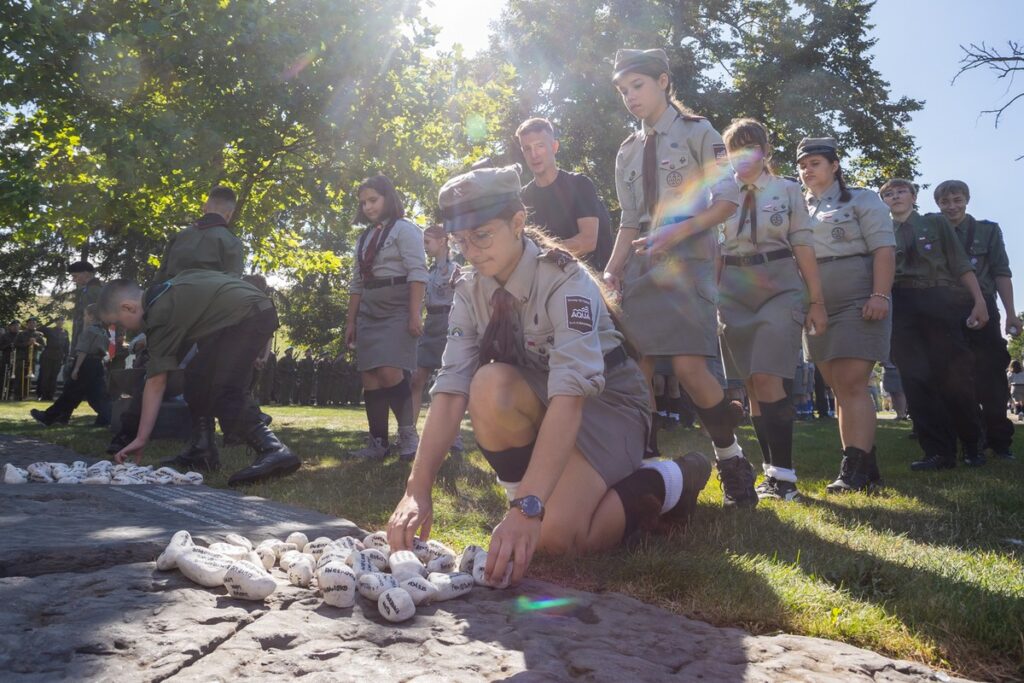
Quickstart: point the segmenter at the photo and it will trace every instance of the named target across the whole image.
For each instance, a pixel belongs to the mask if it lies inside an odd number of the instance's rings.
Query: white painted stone
[[[192,546],[178,556],[177,565],[182,574],[197,584],[207,587],[215,587],[223,585],[226,571],[235,561],[230,558],[205,548],[197,546]]]
[[[438,588],[424,577],[413,577],[400,582],[399,587],[407,591],[412,598],[415,605],[418,606],[432,601],[438,596]]]
[[[310,542],[305,533],[296,531],[291,533],[286,537],[285,542],[294,544],[297,549],[303,549]]]
[[[319,570],[317,578],[318,586],[326,604],[341,608],[353,607],[355,600],[357,579],[351,568],[344,563],[335,561],[327,564]]]
[[[232,597],[249,600],[262,601],[275,591],[277,585],[276,581],[259,566],[255,565],[250,562],[242,560],[234,563],[224,572],[224,586]]]
[[[381,572],[371,572],[359,576],[357,581],[358,591],[362,596],[370,600],[377,601],[383,592],[399,586],[398,582],[392,575]]]
[[[28,483],[28,472],[9,463],[4,466],[4,483],[9,484],[21,484]]]
[[[166,548],[156,560],[157,570],[166,571],[177,568],[177,561],[180,555],[195,545],[190,533],[186,530],[179,530],[172,537]]]
[[[290,565],[288,569],[289,582],[293,585],[304,587],[308,587],[312,581],[314,572],[315,563],[308,556],[304,555]]]
[[[400,622],[405,621],[413,617],[416,611],[413,599],[407,591],[400,587],[398,588],[393,588],[381,594],[378,600],[378,609],[381,615],[386,619],[392,622]]]

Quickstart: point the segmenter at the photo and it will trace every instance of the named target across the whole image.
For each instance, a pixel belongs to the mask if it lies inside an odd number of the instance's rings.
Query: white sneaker
[[[374,438],[372,435],[367,437],[367,445],[363,448],[349,452],[349,456],[353,458],[364,459],[381,459],[385,457],[389,454],[389,448],[386,439]]]

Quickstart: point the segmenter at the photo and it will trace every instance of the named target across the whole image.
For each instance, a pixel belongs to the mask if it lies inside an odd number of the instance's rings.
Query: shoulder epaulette
[[[998,226],[997,222],[986,219],[976,219],[976,222],[979,223],[993,225]]]
[[[798,178],[791,176],[785,175],[780,177],[782,178],[789,181],[794,182],[799,184],[800,182]]]
[[[707,120],[706,117],[696,115],[684,114],[680,114],[680,116],[683,120],[688,121],[696,122],[703,121]]]
[[[571,264],[575,264],[577,260],[572,254],[562,249],[553,248],[542,251],[538,256],[538,260],[549,262],[555,265],[563,271]]]

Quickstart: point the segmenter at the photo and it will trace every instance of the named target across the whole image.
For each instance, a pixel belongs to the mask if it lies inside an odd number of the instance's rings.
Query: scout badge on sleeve
[[[567,318],[567,327],[581,333],[588,333],[594,331],[593,309],[591,299],[581,296],[567,296],[565,298],[566,302]]]

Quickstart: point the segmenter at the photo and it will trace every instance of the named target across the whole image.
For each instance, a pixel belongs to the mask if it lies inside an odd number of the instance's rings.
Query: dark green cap
[[[833,154],[838,156],[838,143],[834,138],[828,137],[822,138],[803,138],[798,145],[797,150],[797,162],[807,156],[817,154]]]
[[[449,233],[476,228],[498,216],[514,201],[520,201],[521,183],[517,165],[500,168],[481,168],[453,177],[442,186],[438,199],[444,228]]]
[[[666,73],[670,73],[670,67],[667,55],[663,49],[650,49],[646,50],[632,49],[621,49],[616,52],[613,73],[613,81],[618,80],[623,74],[636,71],[642,68],[654,68]]]

